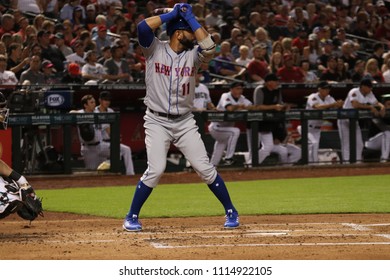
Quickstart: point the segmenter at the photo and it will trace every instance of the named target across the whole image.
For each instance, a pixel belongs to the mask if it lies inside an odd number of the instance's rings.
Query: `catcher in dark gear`
[[[42,201],[35,193],[35,192],[24,176],[20,175],[0,159],[0,219],[4,218],[11,214],[16,212],[21,218],[32,221],[39,216],[43,216]],[[6,129],[7,127],[9,110],[7,107],[7,101],[3,94],[0,91],[0,129]]]
[[[5,97],[1,91],[0,93],[0,130],[6,130],[7,128],[8,120],[9,110],[7,107],[7,101]]]

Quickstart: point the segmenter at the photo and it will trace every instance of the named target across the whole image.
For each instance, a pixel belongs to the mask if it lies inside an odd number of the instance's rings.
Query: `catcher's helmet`
[[[0,129],[4,130],[7,129],[8,120],[9,110],[7,107],[7,101],[5,97],[1,91],[0,93]]]
[[[169,37],[177,30],[185,30],[192,31],[191,27],[189,25],[186,21],[186,20],[181,17],[176,18],[178,19],[174,19],[168,22],[167,23],[166,28],[167,34]]]

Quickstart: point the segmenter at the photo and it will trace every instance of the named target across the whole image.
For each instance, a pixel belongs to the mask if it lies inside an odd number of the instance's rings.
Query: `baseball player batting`
[[[138,39],[146,60],[146,95],[144,102],[147,108],[144,118],[145,136],[145,141],[147,152],[148,166],[136,187],[130,209],[124,221],[123,228],[127,231],[140,231],[142,226],[139,220],[139,214],[142,206],[158,183],[160,178],[165,170],[168,150],[172,143],[182,152],[195,170],[222,204],[225,209],[226,215],[225,228],[234,228],[239,226],[238,214],[231,200],[227,189],[223,180],[209,161],[205,147],[192,114],[196,73],[201,63],[209,63],[215,51],[215,45],[210,34],[197,22],[189,4],[181,3],[175,5],[170,12],[145,19],[138,24]],[[153,35],[162,24],[166,24],[167,31],[170,41],[161,41]],[[196,39],[197,45],[193,44]]]

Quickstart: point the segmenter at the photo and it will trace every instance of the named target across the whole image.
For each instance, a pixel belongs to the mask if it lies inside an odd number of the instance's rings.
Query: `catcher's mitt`
[[[18,209],[17,214],[22,218],[26,220],[32,221],[36,219],[38,216],[43,216],[42,199],[41,199],[37,196],[36,195],[32,188],[31,187],[28,189],[21,189],[21,196],[23,205]]]

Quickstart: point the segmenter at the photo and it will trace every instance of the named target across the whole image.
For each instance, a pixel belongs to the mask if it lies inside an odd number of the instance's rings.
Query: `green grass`
[[[376,175],[374,176],[340,177],[324,178],[284,179],[253,181],[229,182],[227,184],[230,194],[235,205],[241,215],[268,214],[298,214],[321,213],[390,213],[390,175]],[[42,197],[45,211],[52,211],[76,213],[119,218],[123,218],[127,212],[134,193],[134,186],[114,186],[112,187],[82,188],[74,188],[55,190],[40,190],[36,193]],[[175,217],[223,215],[223,208],[205,184],[180,184],[160,185],[154,190],[141,211],[142,217]]]

